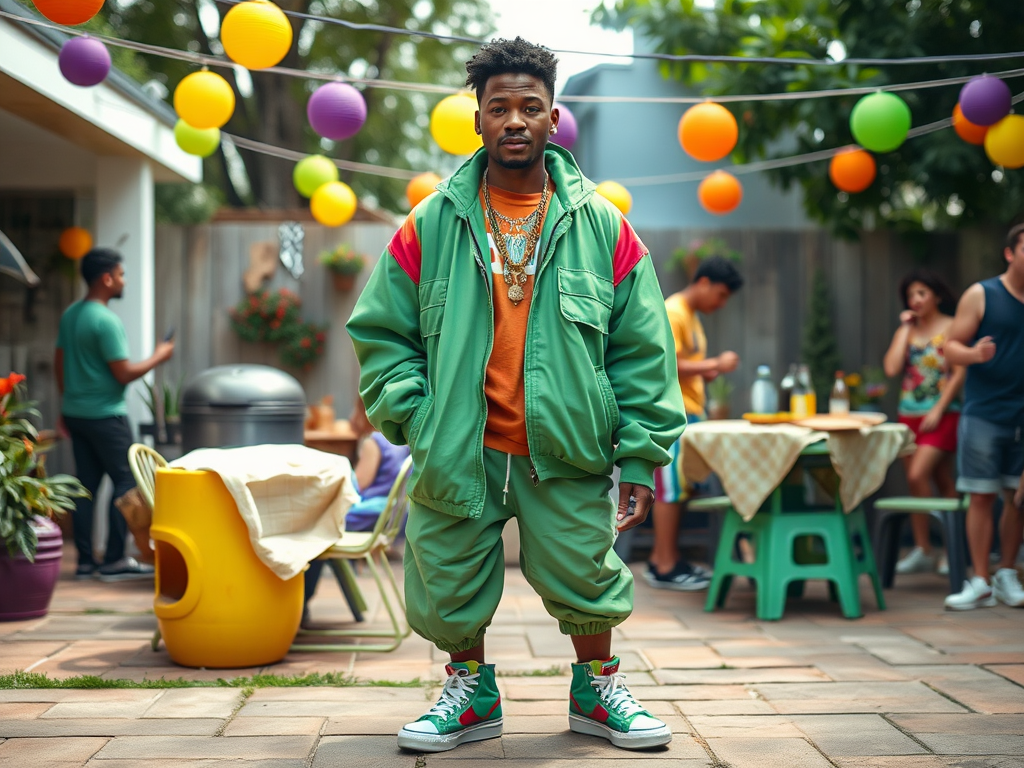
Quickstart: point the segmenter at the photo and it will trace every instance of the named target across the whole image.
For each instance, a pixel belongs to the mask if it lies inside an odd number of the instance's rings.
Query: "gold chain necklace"
[[[527,279],[525,272],[526,266],[536,247],[542,228],[542,224],[549,197],[549,177],[546,173],[540,201],[536,209],[526,217],[516,218],[507,217],[495,210],[491,203],[487,178],[487,171],[485,170],[482,184],[487,217],[496,247],[502,259],[504,280],[508,287],[508,297],[515,307],[526,297],[522,287]],[[500,229],[499,221],[505,222],[510,228],[508,235],[503,235]]]

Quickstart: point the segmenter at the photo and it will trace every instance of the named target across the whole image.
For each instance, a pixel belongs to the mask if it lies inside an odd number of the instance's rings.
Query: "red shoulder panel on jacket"
[[[626,219],[622,216],[619,235],[613,258],[613,282],[616,287],[631,271],[648,252],[646,248]]]
[[[394,235],[387,248],[390,253],[396,260],[404,272],[418,285],[420,281],[421,271],[421,251],[415,226],[415,216],[411,213],[406,219],[402,226]]]

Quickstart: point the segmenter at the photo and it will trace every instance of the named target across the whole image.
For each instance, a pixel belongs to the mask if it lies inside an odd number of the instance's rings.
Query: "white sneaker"
[[[948,557],[945,553],[940,557],[937,569],[937,574],[944,576],[948,576],[949,572],[949,566]]]
[[[934,555],[925,553],[922,548],[915,546],[906,556],[897,562],[895,569],[897,574],[908,574],[917,573],[934,572],[936,568],[937,559]]]
[[[984,579],[974,576],[969,581],[965,579],[963,589],[960,593],[948,595],[945,599],[945,608],[951,610],[970,610],[980,607],[991,607],[996,605],[996,599],[990,586]]]
[[[994,575],[992,581],[992,588],[994,596],[1001,602],[1010,607],[1024,607],[1024,590],[1019,579],[1018,572],[1012,568],[1000,568]]]

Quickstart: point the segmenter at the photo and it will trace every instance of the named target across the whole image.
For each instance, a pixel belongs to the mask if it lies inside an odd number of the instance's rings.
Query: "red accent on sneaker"
[[[570,693],[570,700],[580,714],[596,721],[603,723],[607,722],[609,715],[608,711],[604,707],[599,704],[595,705],[594,709],[589,713],[585,712],[583,709]]]
[[[618,672],[620,663],[616,660],[615,664],[605,664],[602,666],[601,675],[605,676],[614,674]]]
[[[500,704],[500,695],[496,702],[484,717],[480,717],[470,706],[459,718],[459,723],[465,726],[470,726],[488,720]]]

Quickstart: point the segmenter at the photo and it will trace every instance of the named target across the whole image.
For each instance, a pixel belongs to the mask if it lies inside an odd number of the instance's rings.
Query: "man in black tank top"
[[[1024,496],[1024,320],[1024,223],[1009,230],[1004,254],[1008,267],[1002,275],[974,284],[963,294],[948,334],[945,352],[950,364],[968,366],[964,392],[965,402],[959,426],[957,491],[971,495],[967,518],[967,537],[975,576],[964,583],[963,591],[946,597],[946,609],[964,610],[995,605],[997,600],[1014,607],[1024,607],[1024,593],[1015,564],[1024,528],[1024,514],[1019,506]],[[993,538],[993,504],[1000,491],[1006,495],[1001,527],[1001,563],[990,580],[989,555]]]

